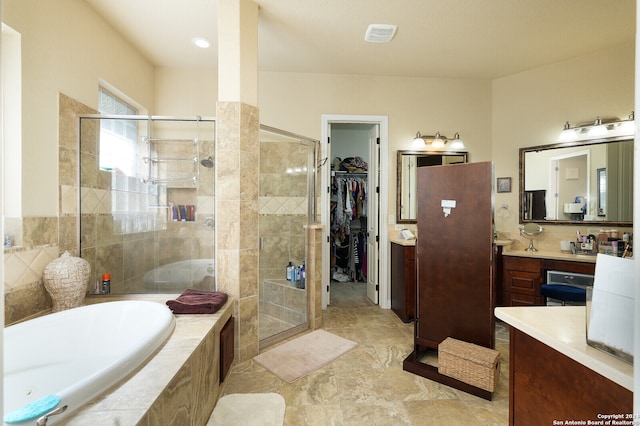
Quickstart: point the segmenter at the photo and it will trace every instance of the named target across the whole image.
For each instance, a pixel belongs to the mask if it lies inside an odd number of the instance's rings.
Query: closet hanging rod
[[[359,176],[367,176],[368,174],[369,173],[365,171],[363,172],[358,172],[340,171],[335,171],[331,172],[335,175],[346,176],[352,175]]]
[[[150,183],[154,184],[165,183],[182,182],[187,181],[192,181],[193,185],[197,185],[197,178],[198,177],[194,176],[193,177],[175,178],[152,178],[146,177],[142,179],[143,183]]]
[[[198,158],[194,157],[161,157],[163,158],[156,157],[152,157],[144,156],[142,158],[145,164],[149,163],[150,162],[154,164],[157,163],[165,162],[180,161],[187,161],[191,162],[196,163],[198,162]]]

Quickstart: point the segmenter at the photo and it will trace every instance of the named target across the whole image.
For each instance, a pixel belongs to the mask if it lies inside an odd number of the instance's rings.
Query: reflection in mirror
[[[633,214],[633,139],[619,137],[576,143],[563,143],[530,147],[520,149],[520,218],[523,223],[535,221],[568,224],[591,222],[604,222],[621,226],[631,226]]]
[[[597,203],[598,201],[597,212],[598,216],[606,217],[606,197],[607,191],[606,172],[606,168],[601,168],[597,170]]]
[[[397,208],[396,206],[397,223],[416,223],[417,219],[417,214],[416,210],[417,202],[417,169],[418,167],[464,163],[468,161],[468,152],[442,151],[409,151],[397,150]]]

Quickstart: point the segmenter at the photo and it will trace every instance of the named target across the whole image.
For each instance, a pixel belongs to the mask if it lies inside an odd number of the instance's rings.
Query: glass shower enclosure
[[[214,208],[216,123],[214,118],[186,117],[82,115],[79,119],[80,255],[90,263],[97,293],[104,273],[111,276],[111,293],[179,293],[188,288],[215,290],[215,213]],[[305,266],[307,225],[316,222],[317,188],[317,161],[319,141],[261,124],[260,130],[259,215],[259,338],[262,345],[285,337],[307,327],[307,292],[301,269]],[[301,270],[297,278],[286,277],[288,262]]]
[[[84,115],[79,117],[79,158],[80,256],[90,263],[94,282],[100,284],[103,274],[111,274],[111,293],[178,293],[187,288],[214,290],[215,286],[214,247],[214,167],[215,119],[201,117],[179,118],[175,117]]]
[[[306,282],[301,271],[305,266],[307,239],[307,225],[316,222],[317,167],[318,141],[261,124],[260,129],[259,222],[260,249],[259,262],[259,337],[261,347],[282,339],[307,328],[308,322]],[[300,272],[294,277],[287,273],[289,264]]]

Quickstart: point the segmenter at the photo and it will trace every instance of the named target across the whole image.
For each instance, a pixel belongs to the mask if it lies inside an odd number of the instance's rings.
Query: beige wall
[[[84,0],[3,0],[3,20],[22,35],[23,103],[23,162],[22,179],[23,195],[23,216],[54,216],[58,214],[57,165],[58,147],[57,143],[58,107],[58,93],[63,93],[92,108],[96,108],[98,86],[101,79],[118,88],[143,106],[150,109],[154,101],[154,68],[139,52],[93,11]]]

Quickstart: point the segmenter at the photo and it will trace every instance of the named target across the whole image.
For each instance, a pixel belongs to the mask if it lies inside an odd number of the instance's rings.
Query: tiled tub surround
[[[206,423],[221,393],[221,387],[219,374],[220,352],[219,338],[221,329],[232,315],[234,301],[230,299],[217,313],[210,315],[176,315],[176,326],[173,334],[166,343],[147,364],[125,379],[114,388],[97,398],[61,424],[72,426],[83,426],[89,424],[96,426],[130,425],[149,426],[168,424],[202,426]],[[86,303],[94,303],[106,300],[134,299],[151,300],[162,303],[179,295],[146,295],[121,297],[113,296],[90,296]]]
[[[82,234],[83,244],[87,244],[82,256],[90,262],[93,277],[89,283],[88,293],[92,292],[95,281],[104,272],[112,273],[112,291],[140,290],[141,269],[153,263],[150,259],[157,250],[166,262],[182,260],[187,256],[198,258],[213,258],[213,231],[205,229],[203,222],[207,216],[213,216],[214,209],[213,184],[213,169],[200,169],[199,188],[177,189],[170,195],[176,204],[197,204],[197,221],[192,223],[170,222],[162,233],[142,230],[149,222],[149,216],[165,216],[163,211],[146,212],[144,221],[136,216],[136,221],[126,221],[138,227],[139,232],[125,234],[113,232],[121,222],[111,210],[114,197],[111,190],[113,173],[97,170],[97,153],[98,126],[84,124],[82,131],[86,143],[83,147],[82,160],[86,167],[82,167],[83,197],[83,211],[89,212],[83,218]],[[51,300],[43,286],[42,275],[45,266],[66,250],[75,256],[79,256],[78,237],[78,114],[97,114],[95,110],[63,94],[59,94],[58,166],[59,208],[58,216],[38,217],[6,218],[6,232],[12,235],[14,247],[5,250],[5,324],[8,325],[46,311],[51,307]],[[127,203],[137,197],[129,193],[119,186],[117,199]],[[202,156],[208,156],[213,150],[213,141],[204,141],[200,146]],[[181,192],[189,193],[188,203]],[[135,277],[125,280],[125,273]],[[137,200],[144,198],[138,190]]]
[[[50,262],[59,257],[59,249],[57,245],[43,245],[29,248],[21,247],[16,247],[4,250],[4,270],[5,274],[4,289],[5,307],[4,311],[5,325],[10,325],[17,322],[40,314],[50,309],[52,305],[51,298],[44,287],[42,276],[44,269]]]

